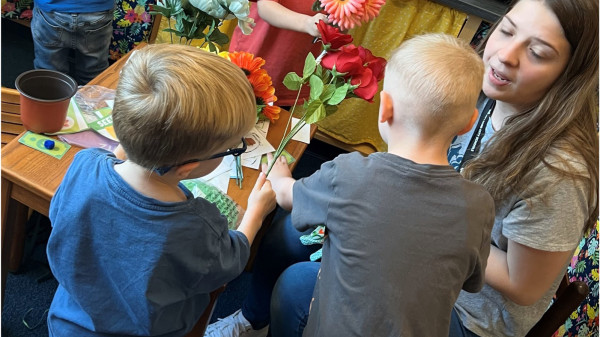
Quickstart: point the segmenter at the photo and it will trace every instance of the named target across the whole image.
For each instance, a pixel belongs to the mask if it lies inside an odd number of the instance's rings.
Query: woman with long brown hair
[[[484,46],[483,59],[485,66],[483,93],[479,103],[480,118],[472,132],[456,139],[449,152],[449,160],[466,177],[485,186],[496,202],[496,214],[483,291],[474,294],[461,292],[453,313],[450,336],[523,336],[541,318],[558,286],[582,234],[593,226],[598,217],[598,141],[597,126],[598,104],[598,0],[522,0],[513,5],[504,17],[494,26]]]

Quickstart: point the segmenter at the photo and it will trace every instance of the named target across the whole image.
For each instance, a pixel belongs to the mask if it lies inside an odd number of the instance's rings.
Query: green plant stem
[[[275,162],[279,157],[283,151],[283,150],[291,138],[297,133],[299,129],[294,132],[290,138],[286,140],[289,134],[293,132],[294,128],[291,129],[289,133],[285,134],[278,147],[274,155],[273,161],[269,164],[268,169],[266,175],[268,176]],[[294,112],[298,102],[300,94],[302,89],[303,83],[301,83],[298,91],[297,96],[292,107],[286,126],[284,130],[286,130],[290,127]],[[301,119],[304,124],[305,116],[304,114]],[[300,120],[296,125],[300,124]]]
[[[169,31],[170,39],[172,45],[173,43],[173,33],[172,31]],[[168,21],[168,25],[170,30],[172,29],[171,23],[171,19],[169,16]]]
[[[268,169],[266,173],[267,177],[270,172],[273,166],[277,159],[279,158],[285,147],[289,142],[306,124],[305,119],[307,115],[303,115],[293,128],[284,136],[277,149],[273,157],[273,161],[269,164]]]

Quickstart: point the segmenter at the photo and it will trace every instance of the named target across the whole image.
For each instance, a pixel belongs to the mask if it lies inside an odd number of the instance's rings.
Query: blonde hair
[[[463,173],[466,177],[483,185],[498,203],[511,193],[522,193],[526,191],[535,175],[537,166],[541,163],[564,178],[576,179],[591,187],[588,196],[588,220],[585,230],[592,228],[598,218],[598,168],[599,152],[597,128],[598,118],[598,0],[539,0],[557,16],[571,48],[571,56],[563,72],[537,104],[532,108],[509,118],[504,125],[491,139],[480,154],[466,165]],[[577,160],[585,163],[588,172],[577,171],[570,162],[558,154],[565,151]],[[497,28],[497,24],[492,27],[489,36]],[[487,42],[487,38],[481,46],[482,52]]]
[[[386,66],[386,75],[385,90],[395,99],[417,105],[421,113],[413,117],[417,119],[421,125],[433,132],[441,128],[454,135],[466,126],[473,114],[482,85],[484,69],[481,58],[468,44],[452,36],[443,34],[424,34],[407,40],[398,48],[394,51]]]
[[[216,55],[194,47],[182,45],[159,44],[147,46],[133,54],[127,62],[122,71],[117,89],[113,114],[113,121],[116,134],[130,160],[148,169],[175,164],[191,158],[207,158],[225,146],[235,146],[254,124],[256,116],[256,105],[252,87],[241,69],[229,61]]]

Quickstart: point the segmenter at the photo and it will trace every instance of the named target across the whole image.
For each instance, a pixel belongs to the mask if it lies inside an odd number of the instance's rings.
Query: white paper
[[[306,123],[298,132],[297,134],[292,137],[292,139],[298,141],[308,144],[310,144],[310,125]],[[292,117],[292,129],[299,121],[299,119],[297,118]]]

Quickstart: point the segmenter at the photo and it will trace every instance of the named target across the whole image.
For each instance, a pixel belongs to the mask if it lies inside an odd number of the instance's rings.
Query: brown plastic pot
[[[23,73],[18,76],[15,82],[16,89],[20,92],[21,119],[25,128],[36,133],[53,133],[61,130],[65,122],[71,97],[76,93],[78,87],[76,81],[68,75],[58,71],[42,69],[35,69]]]

